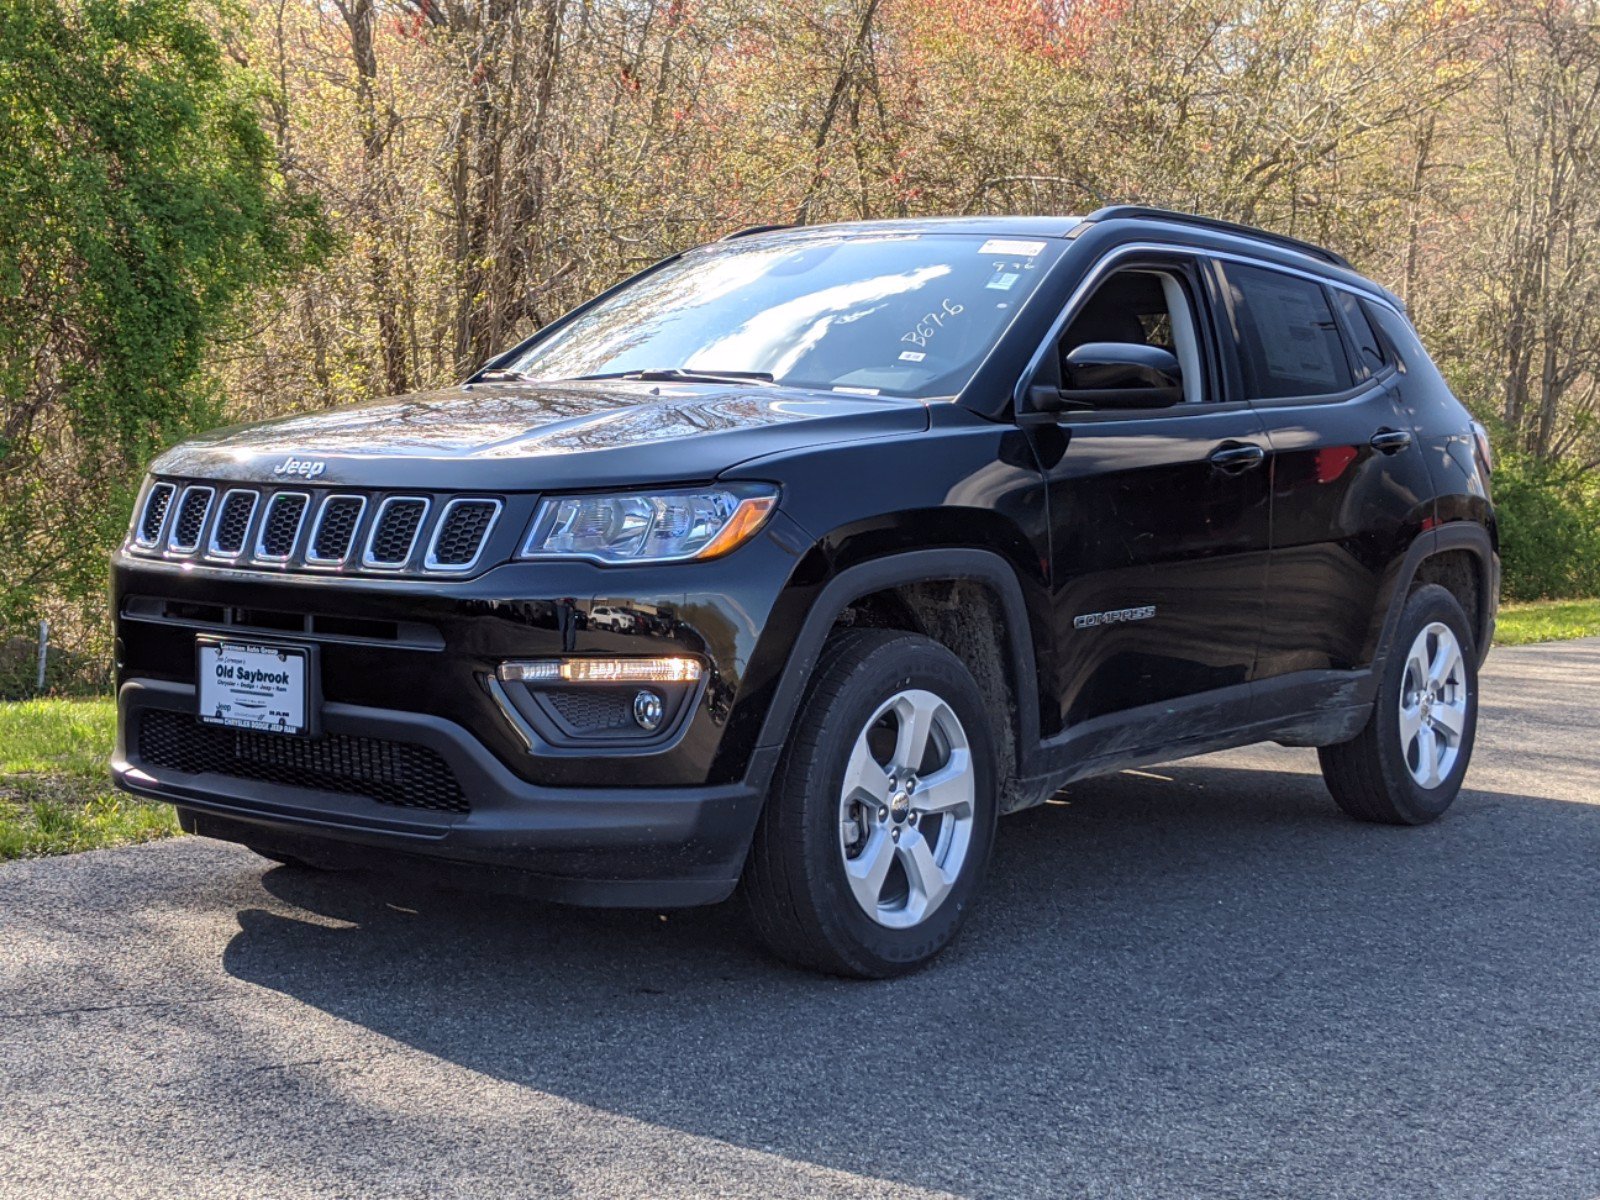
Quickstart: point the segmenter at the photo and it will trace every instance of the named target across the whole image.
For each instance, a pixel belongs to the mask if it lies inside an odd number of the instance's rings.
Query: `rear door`
[[[1035,430],[1047,484],[1051,522],[1056,691],[1062,725],[1070,727],[1145,706],[1207,696],[1232,687],[1241,701],[1247,694],[1263,612],[1269,541],[1269,502],[1264,429],[1257,412],[1227,393],[1215,320],[1216,285],[1196,255],[1175,248],[1159,254],[1144,250],[1115,257],[1067,319],[1057,354],[1084,342],[1129,341],[1171,348],[1184,368],[1185,401],[1157,410],[1104,410],[1067,413]],[[1148,742],[1159,743],[1171,732],[1151,727]]]
[[[1421,451],[1397,394],[1397,375],[1355,294],[1311,275],[1264,264],[1225,260],[1218,265],[1245,394],[1262,421],[1271,450],[1272,548],[1256,676],[1264,680],[1303,671],[1346,670],[1363,666],[1371,655],[1384,570],[1403,552],[1430,514],[1431,485]]]

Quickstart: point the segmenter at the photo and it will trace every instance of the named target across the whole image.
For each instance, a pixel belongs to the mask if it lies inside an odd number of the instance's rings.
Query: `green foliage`
[[[1600,600],[1551,601],[1506,605],[1500,610],[1494,642],[1501,645],[1520,645],[1585,637],[1600,636]]]
[[[108,762],[114,745],[115,705],[109,700],[80,701],[52,700],[0,704],[0,860],[97,848],[167,836],[178,831],[172,808],[166,805],[149,803],[116,793],[110,785]]]
[[[271,144],[255,115],[255,99],[187,0],[0,0],[0,192],[8,209],[0,228],[0,629],[17,630],[38,616],[46,594],[80,611],[97,609],[104,586],[104,555],[121,535],[140,467],[154,450],[213,418],[217,404],[201,377],[207,349],[245,296],[324,252],[328,236],[316,205],[284,188]]]
[[[1515,454],[1501,459],[1494,477],[1494,496],[1499,523],[1503,573],[1503,593],[1507,600],[1532,600],[1600,596],[1600,481],[1567,465]]]

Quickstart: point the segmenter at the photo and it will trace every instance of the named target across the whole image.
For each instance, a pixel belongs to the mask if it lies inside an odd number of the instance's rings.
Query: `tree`
[[[121,535],[140,467],[154,450],[191,428],[217,419],[218,405],[202,374],[211,339],[226,328],[240,298],[324,252],[329,236],[313,202],[284,190],[252,96],[184,0],[0,0],[0,260],[0,627],[48,615],[95,611],[104,590],[104,554]]]

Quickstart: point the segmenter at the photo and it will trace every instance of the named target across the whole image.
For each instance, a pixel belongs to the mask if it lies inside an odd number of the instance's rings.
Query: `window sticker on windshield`
[[[997,290],[1010,290],[1020,278],[1020,273],[1007,271],[1002,269],[985,285],[986,289]]]
[[[915,362],[922,362],[926,356],[924,352],[910,351],[904,351],[899,356],[900,361]]]
[[[880,394],[880,389],[876,388],[858,387],[853,386],[835,385],[831,390],[835,392],[867,396],[876,396]]]
[[[991,255],[1033,257],[1042,252],[1047,244],[1043,241],[1036,241],[1005,239],[990,239],[983,243],[979,250],[980,255]]]

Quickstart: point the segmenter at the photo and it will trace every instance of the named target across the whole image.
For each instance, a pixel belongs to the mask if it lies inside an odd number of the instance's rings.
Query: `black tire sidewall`
[[[993,845],[996,819],[995,757],[990,719],[974,680],[960,660],[943,646],[915,634],[889,638],[866,653],[858,667],[825,707],[808,710],[803,719],[824,723],[811,763],[798,764],[787,783],[797,783],[796,775],[813,782],[805,797],[804,854],[815,867],[808,875],[814,882],[817,917],[828,929],[829,941],[857,950],[866,973],[886,975],[917,967],[942,950],[952,939],[968,913],[982,880]],[[862,910],[850,888],[838,842],[838,810],[846,767],[856,738],[883,701],[908,688],[930,691],[948,704],[961,723],[969,743],[975,774],[975,810],[971,842],[960,874],[949,895],[930,916],[913,928],[902,930],[881,926]]]
[[[1478,703],[1477,653],[1469,623],[1457,600],[1441,586],[1427,585],[1414,592],[1407,600],[1385,662],[1374,713],[1382,776],[1398,814],[1412,824],[1422,824],[1439,816],[1454,803],[1469,765],[1475,739]],[[1414,640],[1426,626],[1437,621],[1451,629],[1461,649],[1467,696],[1466,722],[1462,742],[1453,767],[1433,789],[1423,788],[1410,773],[1401,739],[1398,715],[1408,653]]]

